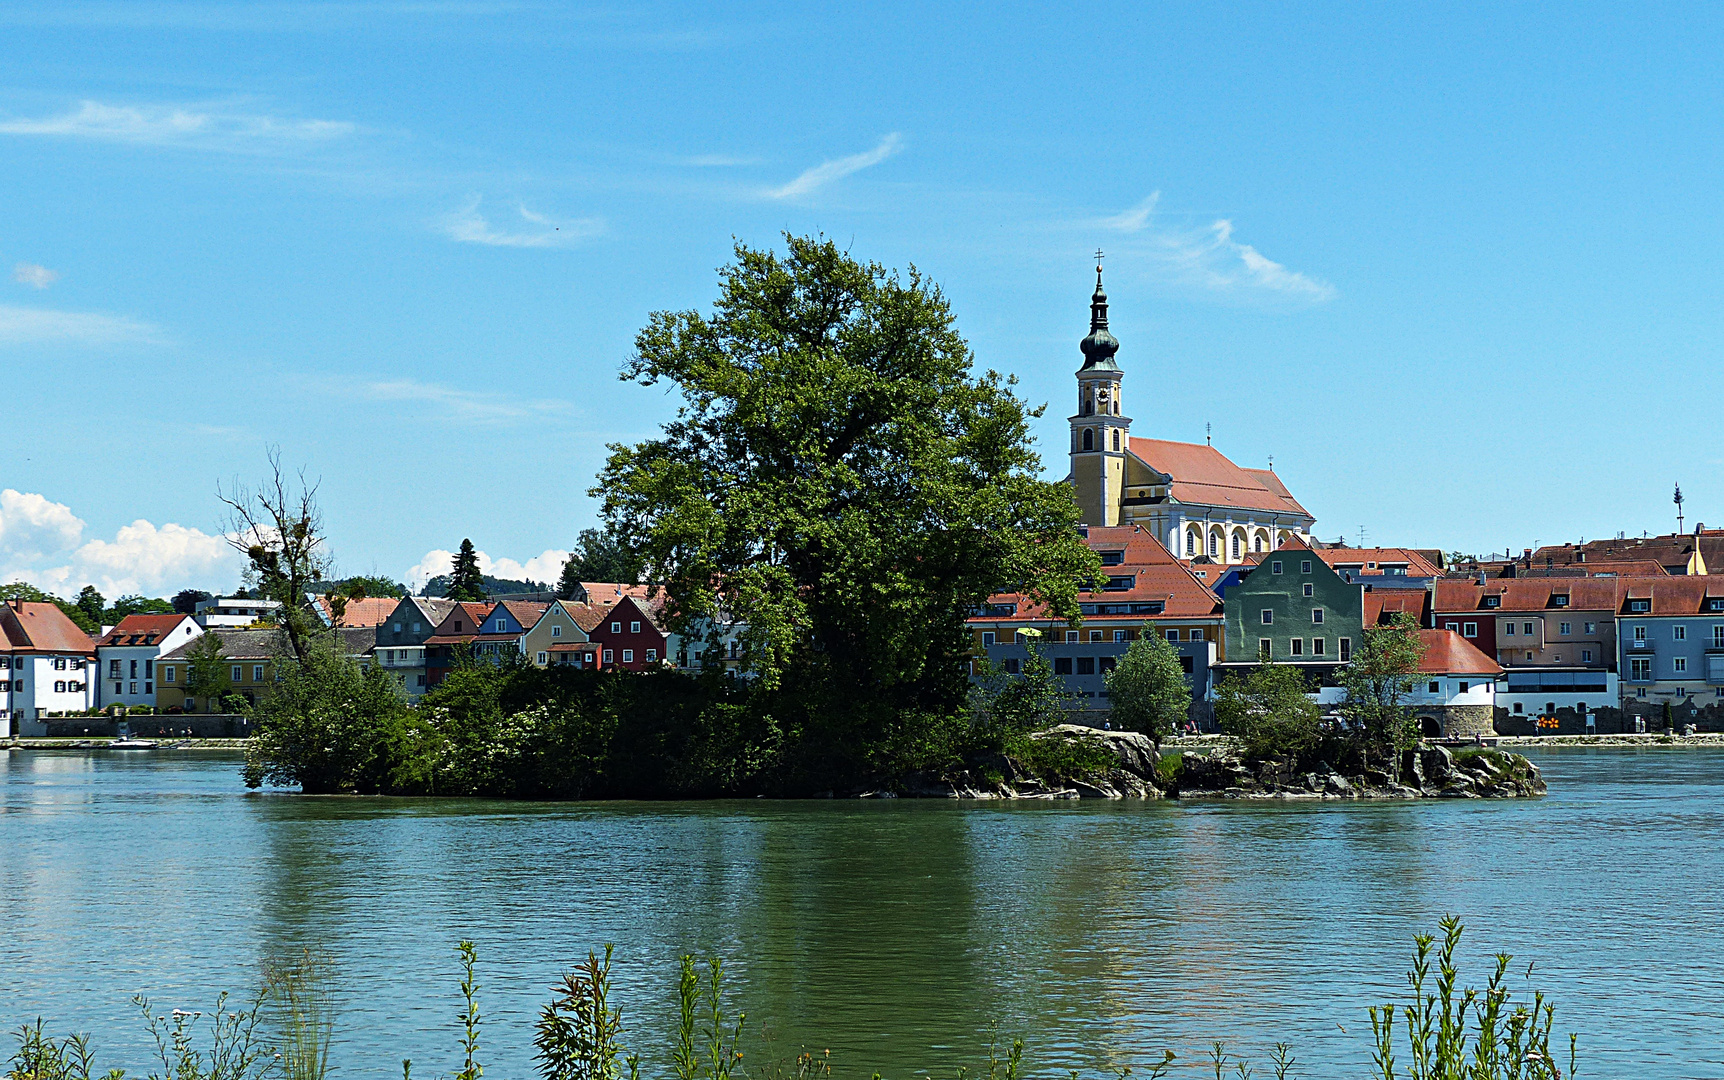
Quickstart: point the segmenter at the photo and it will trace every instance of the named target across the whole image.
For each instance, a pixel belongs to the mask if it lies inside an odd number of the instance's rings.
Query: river
[[[425,1078],[459,1070],[457,940],[477,942],[486,1076],[499,1080],[531,1076],[531,1023],[553,979],[591,948],[614,942],[625,1038],[643,1051],[649,1076],[668,1075],[668,1021],[678,955],[722,955],[733,1000],[748,1013],[745,1061],[758,1077],[804,1048],[831,1051],[836,1077],[950,1075],[983,1059],[989,1026],[1025,1039],[1031,1075],[1101,1074],[1175,1050],[1188,1076],[1212,1039],[1250,1057],[1262,1078],[1273,1042],[1292,1043],[1300,1078],[1369,1076],[1367,1004],[1402,994],[1412,935],[1454,911],[1469,924],[1464,978],[1483,982],[1490,952],[1515,953],[1515,990],[1537,985],[1555,997],[1558,1029],[1582,1033],[1583,1077],[1724,1077],[1723,995],[1724,750],[1532,750],[1552,789],[1545,800],[1359,804],[1155,803],[962,804],[940,801],[517,804],[245,793],[231,753],[18,751],[0,755],[0,1009],[9,1028],[42,1015],[52,1031],[90,1031],[102,1067],[148,1068],[150,1042],[129,998],[144,992],[166,1007],[207,1008],[218,989],[249,990],[263,958],[314,945],[332,957],[339,1012],[332,1056],[338,1076],[398,1076],[405,1056]]]

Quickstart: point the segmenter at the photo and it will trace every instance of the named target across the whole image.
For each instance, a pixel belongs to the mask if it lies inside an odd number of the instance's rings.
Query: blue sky
[[[764,246],[784,230],[827,233],[866,259],[919,267],[945,286],[980,365],[1018,374],[1027,397],[1051,406],[1038,431],[1051,476],[1060,476],[1091,275],[1089,252],[1102,246],[1134,434],[1215,443],[1242,465],[1274,464],[1329,537],[1482,551],[1673,527],[1672,483],[1688,495],[1688,519],[1723,522],[1720,45],[1718,8],[1259,6],[748,5],[599,6],[475,3],[9,3],[0,9],[0,383],[0,577],[158,593],[233,584],[236,563],[221,551],[217,481],[258,477],[270,442],[316,478],[342,569],[407,577],[468,536],[506,573],[526,566],[543,578],[597,510],[586,492],[610,442],[648,438],[674,405],[668,394],[615,379],[649,310],[708,306],[733,237]]]

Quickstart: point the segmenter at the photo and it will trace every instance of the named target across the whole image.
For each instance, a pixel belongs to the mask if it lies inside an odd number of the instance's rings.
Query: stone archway
[[[1418,715],[1418,722],[1421,736],[1428,738],[1440,738],[1444,734],[1442,721],[1438,716],[1427,713]]]

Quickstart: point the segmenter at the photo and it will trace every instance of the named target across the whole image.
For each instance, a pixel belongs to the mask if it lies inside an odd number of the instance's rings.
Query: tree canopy
[[[1232,674],[1217,687],[1214,711],[1217,722],[1223,731],[1239,738],[1247,755],[1254,758],[1288,754],[1296,756],[1316,748],[1323,737],[1321,709],[1307,694],[1306,677],[1297,667],[1266,663],[1256,666],[1246,675]]]
[[[1111,705],[1110,719],[1116,728],[1144,732],[1158,743],[1188,719],[1191,701],[1190,690],[1178,655],[1168,641],[1151,631],[1135,640],[1105,679]]]
[[[1394,613],[1389,625],[1366,627],[1360,647],[1353,654],[1350,663],[1341,671],[1339,679],[1347,694],[1340,710],[1367,754],[1382,755],[1412,746],[1417,743],[1418,733],[1411,709],[1400,701],[1413,690],[1424,653],[1417,620],[1407,612]]]
[[[581,582],[635,583],[637,579],[633,558],[625,543],[609,530],[590,528],[581,531],[575,545],[563,567],[557,590],[558,596],[566,600],[573,596]]]
[[[905,275],[856,260],[826,239],[788,236],[785,255],[737,244],[712,312],[654,312],[622,374],[644,385],[674,384],[684,402],[660,438],[632,446],[615,445],[596,488],[608,529],[629,538],[645,580],[662,583],[673,628],[735,612],[748,621],[740,636],[746,663],[766,686],[821,697],[809,710],[841,737],[879,719],[925,708],[952,715],[965,703],[969,647],[964,620],[992,593],[1009,590],[1028,594],[1061,619],[1076,615],[1078,583],[1095,577],[1098,561],[1076,532],[1078,514],[1068,488],[1043,479],[1028,425],[1042,413],[1016,396],[1013,378],[972,374],[973,356],[940,289],[912,267]]]
[[[475,548],[470,539],[464,538],[453,560],[451,577],[443,595],[452,600],[475,602],[488,599]]]

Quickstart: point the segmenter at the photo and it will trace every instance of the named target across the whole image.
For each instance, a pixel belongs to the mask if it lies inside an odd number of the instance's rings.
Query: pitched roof
[[[165,640],[183,622],[192,620],[191,615],[177,614],[135,614],[126,616],[97,642],[99,646],[142,646],[153,645]]]
[[[1245,469],[1237,466],[1212,446],[1133,437],[1129,441],[1131,453],[1151,469],[1170,478],[1170,495],[1179,502],[1291,513],[1306,517],[1311,516],[1291,495],[1278,477],[1270,470]]]
[[[94,656],[95,644],[91,636],[79,628],[59,607],[52,603],[17,600],[0,603],[0,642],[8,652],[69,653]]]
[[[433,626],[437,625],[453,611],[458,602],[444,598],[418,597],[405,598],[419,609]]]
[[[1535,577],[1530,578],[1492,578],[1482,585],[1471,579],[1443,579],[1435,583],[1435,611],[1445,613],[1477,611],[1539,611],[1558,608],[1615,611],[1621,578]],[[1487,608],[1484,600],[1492,595],[1500,600],[1496,608]],[[1566,603],[1555,602],[1557,596],[1567,597]]]
[[[1693,552],[1698,549],[1707,563],[1716,564],[1724,559],[1724,529],[1705,529],[1701,526],[1693,532],[1675,533],[1652,537],[1597,540],[1579,544],[1545,545],[1520,560],[1536,568],[1545,564],[1562,565],[1583,563],[1589,566],[1596,561],[1629,561],[1652,560],[1665,567],[1686,566]]]
[[[204,635],[194,638],[163,655],[162,660],[184,659],[187,652],[205,638],[213,636],[220,644],[221,655],[227,659],[241,661],[270,660],[284,648],[283,632],[275,627],[261,629],[216,627],[207,630]]]
[[[1668,576],[1661,578],[1627,579],[1622,581],[1622,602],[1625,610],[1627,599],[1647,599],[1651,601],[1649,612],[1637,612],[1636,615],[1683,615],[1707,613],[1707,599],[1724,599],[1724,578],[1708,575],[1704,576]]]
[[[1388,625],[1396,613],[1410,614],[1420,626],[1428,625],[1430,608],[1430,592],[1421,588],[1393,588],[1381,589],[1368,586],[1362,597],[1362,621],[1364,626]]]
[[[513,600],[499,601],[497,606],[502,606],[523,628],[531,628],[548,609],[551,605],[547,603]]]
[[[610,605],[577,604],[565,602],[564,606],[576,624],[584,632],[590,634],[596,629],[610,609]]]
[[[1437,577],[1443,573],[1439,568],[1418,551],[1404,548],[1380,548],[1323,547],[1314,549],[1319,557],[1333,568],[1357,565],[1361,576],[1385,575],[1384,565],[1405,566],[1407,576],[1420,577]]]
[[[1095,551],[1119,551],[1123,557],[1122,563],[1101,567],[1107,577],[1132,577],[1130,589],[1103,589],[1079,594],[1083,603],[1126,604],[1163,603],[1161,618],[1195,618],[1217,616],[1222,608],[1207,583],[1196,578],[1185,564],[1174,558],[1151,533],[1138,526],[1090,527],[1086,544]],[[1003,594],[989,599],[989,605],[1012,605],[1012,615],[980,615],[969,621],[984,622],[1008,619],[1047,618],[1046,608],[1018,594]],[[1231,568],[1218,564],[1206,568],[1223,574]],[[1103,614],[1085,618],[1108,618]]]
[[[612,605],[627,595],[643,600],[647,597],[650,587],[645,585],[605,582],[579,582],[580,586],[587,598],[587,603],[595,605]]]
[[[1425,650],[1418,669],[1423,674],[1472,674],[1495,677],[1503,671],[1498,664],[1455,631],[1443,629],[1421,629],[1418,634]]]

